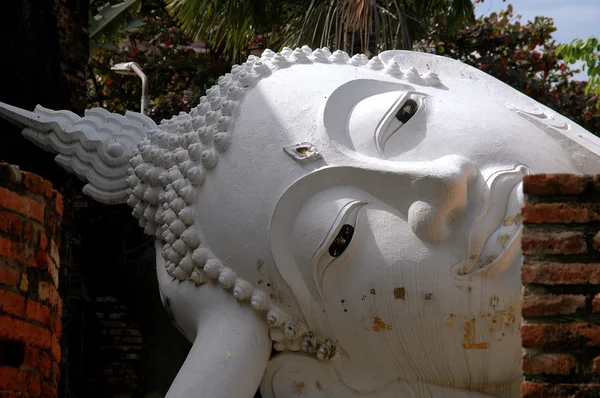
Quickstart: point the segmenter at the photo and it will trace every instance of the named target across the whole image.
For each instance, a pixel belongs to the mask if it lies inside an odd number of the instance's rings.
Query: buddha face
[[[489,77],[453,61],[427,55],[391,52],[380,55],[386,65],[396,60],[405,77],[350,65],[296,64],[262,80],[245,94],[231,131],[232,143],[197,194],[195,220],[207,245],[224,264],[267,294],[284,310],[303,321],[311,331],[336,343],[339,356],[329,364],[343,384],[353,391],[378,391],[398,378],[496,393],[513,391],[520,378],[520,228],[521,180],[524,174],[554,172],[579,173],[587,167],[585,150],[568,149],[559,138],[580,128],[562,125],[562,117],[538,112],[538,104]],[[411,66],[436,72],[442,84],[428,84],[414,71],[407,72]]]

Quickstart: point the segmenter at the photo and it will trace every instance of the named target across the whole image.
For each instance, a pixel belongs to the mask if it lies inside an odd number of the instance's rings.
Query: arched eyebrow
[[[353,108],[360,102],[367,98],[380,94],[384,94],[390,92],[404,92],[415,91],[414,87],[407,84],[390,81],[377,80],[373,79],[357,79],[345,83],[334,90],[326,100],[323,115],[323,122],[326,133],[331,140],[339,143],[353,150],[354,148],[346,132],[346,125]]]

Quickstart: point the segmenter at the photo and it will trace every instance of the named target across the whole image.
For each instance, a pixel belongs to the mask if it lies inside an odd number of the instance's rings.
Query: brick
[[[29,283],[28,276],[26,272],[22,272],[24,273],[21,273],[21,280],[19,284],[19,286],[20,290],[26,293],[28,291],[29,287]]]
[[[22,342],[26,344],[33,344],[46,349],[50,349],[51,345],[51,336],[49,331],[42,327],[20,320],[9,317],[10,316],[0,315],[0,339],[7,339]]]
[[[60,369],[58,363],[59,362],[53,361],[52,364],[52,383],[57,386],[60,378]]]
[[[20,172],[17,166],[13,166],[3,161],[0,165],[0,181],[8,183],[16,183],[20,182],[21,177]]]
[[[0,211],[0,231],[11,235],[17,237],[21,238],[28,241],[32,240],[33,236],[33,228],[31,223],[24,221],[22,217],[5,211]]]
[[[60,362],[61,358],[61,351],[60,342],[58,336],[54,335],[51,340],[51,352],[57,362]]]
[[[598,397],[598,391],[600,391],[600,384],[596,384],[592,383],[588,384],[557,384],[545,383],[523,382],[521,385],[521,398],[556,398],[560,397],[569,398],[587,398]]]
[[[568,347],[572,348],[589,347],[600,347],[600,326],[582,322],[572,322],[574,323],[556,324],[550,324],[546,323],[538,324],[525,323],[521,325],[522,346],[525,348],[547,348]]]
[[[57,266],[61,263],[60,262],[59,250],[54,239],[50,239],[50,258]]]
[[[22,243],[14,241],[8,238],[0,237],[0,256],[5,257],[11,259],[20,263],[25,263],[24,250],[24,246]]]
[[[600,294],[596,294],[593,299],[592,302],[592,310],[595,314],[596,313],[600,312]]]
[[[4,313],[13,315],[18,316],[23,316],[25,313],[25,305],[26,301],[25,297],[19,294],[6,290],[0,290],[0,311]]]
[[[41,250],[46,250],[48,246],[48,239],[46,234],[44,231],[40,231],[39,233],[38,240],[38,248]]]
[[[584,295],[546,295],[540,296],[532,295],[523,297],[522,312],[523,317],[534,317],[551,316],[572,314],[585,307],[586,299]]]
[[[31,261],[26,264],[29,266],[31,266],[39,268],[43,270],[48,270],[51,262],[49,253],[45,251],[37,251],[34,256],[34,260],[32,263]]]
[[[581,176],[569,174],[539,174],[535,175],[527,175],[524,177],[523,188],[524,193],[542,196],[573,195],[579,195],[585,192],[591,187],[592,179],[590,176]]]
[[[600,375],[600,356],[598,356],[593,359],[593,363],[592,370],[594,374],[599,375]]]
[[[56,398],[58,397],[57,388],[45,381],[43,381],[42,384],[42,398]]]
[[[41,378],[39,375],[33,374],[28,374],[27,381],[27,393],[33,396],[40,396],[41,392]]]
[[[15,268],[9,266],[2,263],[0,263],[0,284],[12,286],[17,286],[19,279],[20,271]]]
[[[522,368],[523,373],[528,375],[537,374],[562,375],[567,375],[578,371],[578,362],[573,356],[565,354],[526,354],[523,359]]]
[[[44,281],[40,281],[38,285],[38,295],[40,300],[47,302],[54,307],[58,307],[61,302],[58,292],[56,288],[52,283]]]
[[[0,390],[9,390],[16,392],[25,393],[35,397],[41,396],[41,379],[39,375],[33,374],[20,369],[7,367],[0,367]]]
[[[53,198],[55,205],[55,210],[58,214],[58,218],[61,219],[63,214],[64,206],[63,198],[61,194],[56,191],[53,191]]]
[[[54,321],[55,315],[51,311],[49,307],[43,304],[36,302],[32,300],[27,300],[26,304],[24,317],[43,324],[49,328],[52,328]]]
[[[600,264],[594,263],[589,264],[581,263],[567,263],[541,262],[529,261],[525,258],[525,262],[522,267],[521,274],[523,284],[564,285],[576,285],[591,284],[595,285],[600,284]]]
[[[5,188],[0,187],[0,207],[13,211],[40,222],[44,219],[44,208],[43,204],[25,196],[21,196]]]
[[[20,369],[7,367],[0,367],[0,390],[8,390],[16,392],[20,392],[27,393],[27,378],[28,374]]]
[[[53,190],[52,184],[48,181],[39,176],[39,175],[24,171],[22,174],[22,183],[26,189],[33,193],[45,196],[51,199]]]
[[[523,254],[528,255],[555,254],[583,254],[588,250],[583,232],[578,232],[564,231],[566,232],[548,233],[524,233],[522,239],[522,248]]]
[[[536,204],[527,204],[522,207],[523,223],[538,224],[544,223],[549,224],[558,224],[585,223],[598,220],[598,205],[592,204],[546,203],[540,203]]]
[[[51,374],[52,364],[49,354],[37,348],[31,346],[27,346],[25,350],[25,357],[23,365],[30,368],[38,370],[44,377],[49,378]]]

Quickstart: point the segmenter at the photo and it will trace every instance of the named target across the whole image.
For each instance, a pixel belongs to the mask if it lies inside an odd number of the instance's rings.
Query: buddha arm
[[[236,300],[231,293],[210,282],[197,287],[192,283],[182,283],[173,279],[166,273],[163,265],[158,264],[157,271],[163,302],[168,296],[171,309],[179,327],[194,344],[168,392],[166,398],[216,398],[245,397],[252,398],[257,390],[266,368],[271,352],[271,341],[266,323],[246,304],[242,304]]]

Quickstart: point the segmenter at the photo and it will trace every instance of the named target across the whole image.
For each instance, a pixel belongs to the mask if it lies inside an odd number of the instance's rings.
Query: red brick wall
[[[522,385],[521,394],[522,398],[547,397],[600,397],[600,280],[600,177],[567,175],[533,175],[525,177],[524,184],[526,202],[522,210],[524,228],[522,240],[524,259],[522,270],[522,279],[524,287],[523,310],[524,321],[521,328],[524,352],[522,366],[525,381]]]
[[[0,163],[0,397],[56,397],[59,376],[61,321],[61,300],[57,292],[59,267],[58,249],[59,225],[62,212],[62,199],[49,182],[34,174],[23,172],[5,163]]]

